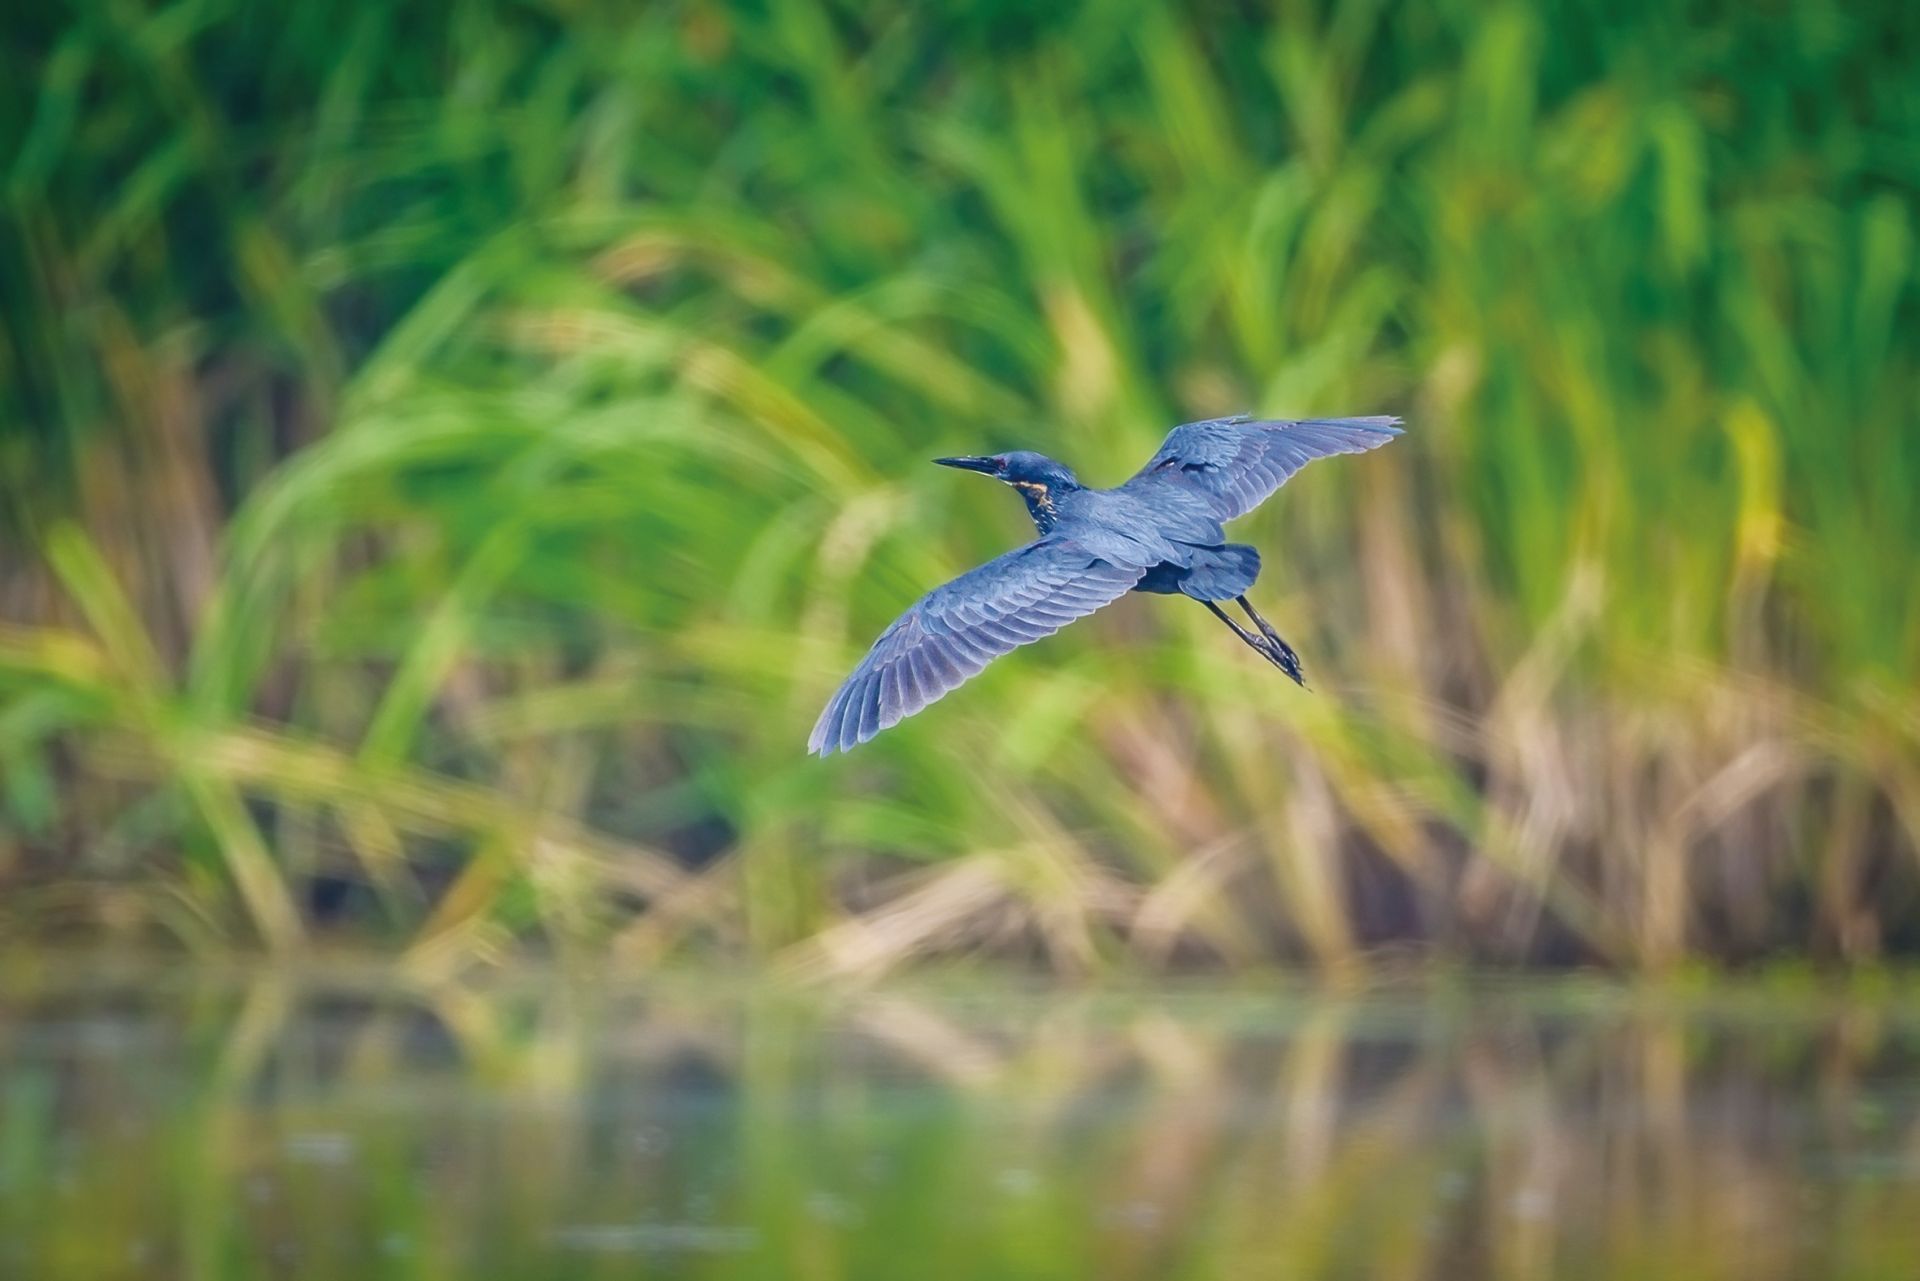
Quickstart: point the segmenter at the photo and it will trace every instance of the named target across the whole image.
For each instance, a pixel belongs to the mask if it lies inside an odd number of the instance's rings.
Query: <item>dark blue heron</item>
[[[810,736],[809,751],[822,755],[850,749],[935,701],[1014,648],[1040,639],[1131,591],[1186,595],[1201,602],[1249,647],[1303,686],[1300,658],[1245,598],[1261,567],[1256,548],[1226,542],[1223,523],[1257,507],[1305,464],[1319,457],[1372,450],[1401,434],[1396,417],[1298,420],[1257,420],[1242,416],[1176,426],[1144,469],[1115,490],[1085,488],[1066,465],[1034,452],[936,459],[941,465],[981,472],[1011,485],[1024,497],[1040,538],[934,589],[885,630],[829,702]],[[1221,601],[1235,601],[1258,631],[1249,631],[1220,607]]]

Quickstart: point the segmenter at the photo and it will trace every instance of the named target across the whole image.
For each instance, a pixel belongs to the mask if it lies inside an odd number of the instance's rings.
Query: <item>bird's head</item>
[[[1062,463],[1035,452],[1023,450],[989,456],[965,456],[935,459],[939,465],[974,471],[993,477],[1017,489],[1030,498],[1045,498],[1080,487],[1073,472]]]

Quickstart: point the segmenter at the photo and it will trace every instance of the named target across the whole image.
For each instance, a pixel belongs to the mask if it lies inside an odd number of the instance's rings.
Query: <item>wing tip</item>
[[[823,758],[837,753],[844,753],[872,739],[905,717],[897,708],[890,710],[880,704],[881,692],[872,675],[857,668],[823,711],[808,739],[807,755]]]
[[[1334,418],[1313,419],[1305,421],[1378,432],[1391,436],[1404,435],[1403,419],[1397,415],[1371,415]]]
[[[848,700],[848,685],[843,685],[834,695],[823,710],[810,735],[807,746],[809,755],[823,758],[837,751],[844,751],[853,744],[843,744],[842,724]]]
[[[1396,415],[1367,416],[1300,420],[1299,426],[1333,429],[1333,439],[1339,442],[1332,452],[1349,453],[1367,452],[1380,447],[1405,434],[1401,418]]]
[[[1400,415],[1366,415],[1362,416],[1287,418],[1269,418],[1243,413],[1217,421],[1230,424],[1284,429],[1292,427],[1320,425],[1375,432],[1391,437],[1405,434],[1404,421]]]
[[[807,755],[824,759],[837,753],[843,754],[875,736],[871,734],[861,735],[856,728],[852,733],[844,731],[838,734],[825,735],[817,728],[807,744]]]

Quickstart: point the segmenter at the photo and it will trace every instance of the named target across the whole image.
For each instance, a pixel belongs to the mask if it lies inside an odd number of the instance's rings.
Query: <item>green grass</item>
[[[773,955],[800,969],[878,971],[929,951],[1000,949],[1069,969],[1306,959],[1343,971],[1406,939],[1444,956],[1661,966],[1795,951],[1848,960],[1920,948],[1920,631],[1915,232],[1920,104],[1908,7],[1431,6],[1288,6],[1268,24],[1144,2],[1058,13],[711,7],[289,5],[270,22],[244,6],[188,0],[159,9],[102,2],[15,24],[5,43],[0,379],[0,877],[8,936],[162,933],[204,950],[345,934],[451,966],[527,941],[591,955]],[[1311,697],[1271,679],[1200,611],[1134,600],[1017,657],[846,760],[803,757],[810,720],[859,649],[920,590],[1025,535],[1005,494],[924,465],[933,454],[1028,444],[1117,482],[1174,421],[1245,407],[1273,413],[1404,413],[1409,436],[1381,454],[1320,464],[1237,531],[1268,553],[1260,599],[1309,663]]]

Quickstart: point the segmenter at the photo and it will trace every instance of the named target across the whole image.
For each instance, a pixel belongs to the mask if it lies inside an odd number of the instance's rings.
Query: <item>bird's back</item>
[[[1219,545],[1224,539],[1224,529],[1199,495],[1183,490],[1144,491],[1124,485],[1114,489],[1082,489],[1061,504],[1061,516],[1054,530],[1071,536],[1100,555],[1118,562],[1151,565],[1168,562],[1184,564],[1189,547]]]

